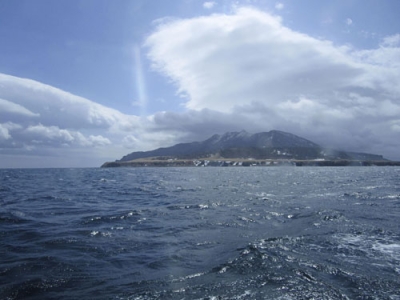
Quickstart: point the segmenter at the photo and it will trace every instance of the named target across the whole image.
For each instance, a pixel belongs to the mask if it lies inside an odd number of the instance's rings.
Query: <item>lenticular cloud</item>
[[[124,134],[124,128],[133,128],[137,123],[138,118],[134,116],[127,116],[115,110],[101,105],[86,99],[36,81],[0,74],[0,149],[5,154],[7,149],[18,149],[24,153],[28,149],[30,154],[34,153],[35,149],[64,148],[100,147],[111,144],[110,137]]]

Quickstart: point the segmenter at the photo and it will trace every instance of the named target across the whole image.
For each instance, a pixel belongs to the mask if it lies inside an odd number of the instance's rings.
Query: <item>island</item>
[[[117,167],[207,167],[211,166],[234,167],[279,166],[400,166],[400,162],[387,160],[381,155],[357,152],[351,152],[324,148],[319,145],[308,140],[290,133],[276,130],[266,132],[250,134],[245,131],[237,132],[229,132],[222,135],[216,134],[206,140],[201,142],[183,143],[168,147],[147,151],[133,152],[113,162],[107,162],[100,166],[104,168]]]

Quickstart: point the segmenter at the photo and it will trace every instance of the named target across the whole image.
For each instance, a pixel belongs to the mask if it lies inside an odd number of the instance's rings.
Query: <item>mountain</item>
[[[155,150],[142,152],[133,152],[123,157],[119,162],[124,162],[139,159],[154,157],[160,158],[193,159],[212,157],[229,158],[277,159],[294,159],[301,160],[324,159],[337,160],[341,159],[354,160],[371,160],[375,161],[384,160],[383,156],[372,154],[340,151],[338,150],[326,149],[308,140],[290,133],[276,130],[254,134],[250,134],[245,131],[237,132],[229,132],[222,135],[216,134],[204,141],[200,142],[185,143],[177,144],[171,147],[161,148]]]

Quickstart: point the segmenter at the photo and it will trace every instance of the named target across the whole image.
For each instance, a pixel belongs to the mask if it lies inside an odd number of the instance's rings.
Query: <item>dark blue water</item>
[[[354,167],[336,168],[288,167],[210,168],[47,169],[19,170],[0,170],[0,299],[400,299],[400,167]]]

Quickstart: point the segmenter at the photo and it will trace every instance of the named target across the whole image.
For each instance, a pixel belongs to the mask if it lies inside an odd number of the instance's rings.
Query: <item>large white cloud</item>
[[[188,95],[187,107],[191,109],[213,109],[221,111],[231,111],[235,106],[251,102],[261,102],[271,104],[296,97],[300,94],[320,94],[332,88],[339,89],[354,83],[365,71],[362,65],[354,61],[347,55],[348,49],[333,46],[331,42],[319,40],[291,30],[282,25],[280,18],[249,8],[241,8],[233,15],[216,15],[186,20],[181,20],[162,25],[145,41],[150,49],[149,56],[157,69],[173,79],[179,87],[179,91]]]
[[[273,129],[283,129],[299,134],[329,146],[340,147],[352,150],[374,151],[395,158],[400,158],[397,153],[400,143],[398,136],[400,112],[400,86],[396,83],[400,77],[400,49],[398,45],[398,35],[386,38],[377,49],[358,50],[348,46],[338,46],[329,41],[318,39],[285,27],[280,18],[253,8],[238,8],[232,15],[218,14],[196,18],[170,21],[160,25],[147,39],[145,43],[149,50],[148,56],[156,70],[173,80],[179,93],[185,97],[187,109],[195,110],[206,119],[209,115],[206,111],[217,111],[229,120],[237,120],[244,129],[266,130]],[[164,124],[168,121],[173,124],[170,114],[159,115],[156,120]],[[176,119],[182,119],[182,115],[176,115]]]

